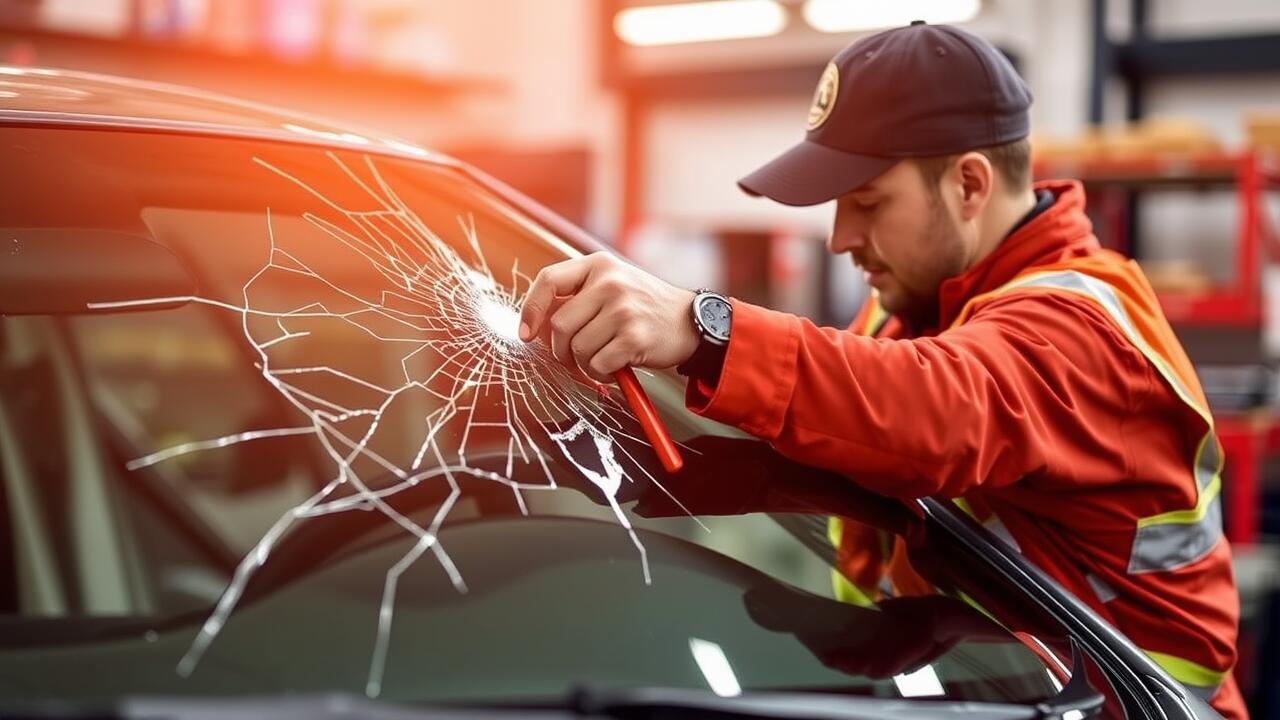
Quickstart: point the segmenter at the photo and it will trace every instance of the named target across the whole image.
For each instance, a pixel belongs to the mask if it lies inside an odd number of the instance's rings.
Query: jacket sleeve
[[[1153,373],[1144,359],[1087,299],[1040,293],[1014,293],[985,302],[965,324],[930,338],[883,340],[818,326],[804,319],[739,302],[734,303],[734,329],[720,380],[714,388],[689,384],[686,400],[689,409],[767,440],[791,459],[839,472],[876,493],[898,497],[959,496],[982,484],[1005,485],[1048,469],[1058,481],[1089,483],[1090,479],[1129,475],[1132,461],[1125,446],[1125,419],[1153,388]]]

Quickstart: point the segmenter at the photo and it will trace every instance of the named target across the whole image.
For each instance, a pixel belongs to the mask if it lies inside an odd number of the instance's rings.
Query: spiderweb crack
[[[580,382],[564,368],[541,342],[522,343],[516,333],[520,295],[531,283],[515,261],[501,284],[486,259],[472,214],[457,216],[460,249],[446,242],[401,200],[368,156],[355,168],[331,152],[328,157],[371,209],[348,208],[300,178],[258,157],[254,162],[311,195],[323,209],[301,217],[366,277],[376,280],[371,287],[357,287],[301,250],[279,242],[269,206],[266,211],[267,261],[241,288],[241,305],[199,296],[89,304],[98,309],[189,301],[240,314],[243,334],[255,353],[258,373],[308,421],[302,426],[254,430],[165,448],[127,463],[132,471],[187,455],[269,437],[313,435],[333,465],[334,475],[316,494],[282,514],[238,564],[228,584],[176,669],[189,677],[231,617],[255,572],[267,562],[275,545],[300,521],[355,510],[378,512],[415,541],[385,574],[366,692],[372,698],[382,690],[398,585],[405,572],[429,550],[459,592],[468,591],[463,576],[439,541],[439,531],[462,494],[458,480],[468,476],[509,487],[521,513],[529,513],[524,492],[557,490],[550,462],[565,463],[600,490],[639,553],[646,585],[652,582],[645,548],[616,498],[624,482],[635,482],[637,472],[666,492],[628,446],[647,447],[647,441],[626,429],[631,415],[616,397]],[[399,360],[397,383],[373,380],[339,363],[281,364],[282,351],[314,341],[334,342],[356,335]],[[425,526],[397,510],[388,500],[426,481],[443,483],[450,492]],[[412,442],[381,440],[379,435],[399,400],[428,398],[434,409],[409,423],[416,435]],[[500,471],[469,462],[468,451],[491,447],[506,445]],[[296,306],[298,295],[276,290],[283,282],[306,288],[306,302]],[[516,473],[532,468],[537,482],[515,481]]]

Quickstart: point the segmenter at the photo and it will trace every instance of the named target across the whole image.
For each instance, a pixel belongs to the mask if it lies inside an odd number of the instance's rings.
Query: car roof
[[[599,241],[510,186],[467,164],[417,144],[376,132],[356,131],[336,123],[269,106],[181,86],[71,70],[21,67],[0,64],[0,126],[45,126],[127,131],[166,132],[295,143],[405,158],[448,166],[460,171],[550,229],[581,253],[605,249]]]
[[[448,164],[458,164],[452,158],[407,141],[374,132],[356,131],[332,122],[265,105],[184,87],[101,74],[69,70],[0,65],[0,124],[35,124],[87,126],[103,129],[151,130],[266,139],[356,149],[385,154],[401,155]]]

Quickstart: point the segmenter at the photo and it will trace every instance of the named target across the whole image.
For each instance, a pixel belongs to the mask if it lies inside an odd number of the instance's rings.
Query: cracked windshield
[[[821,504],[836,478],[789,463],[761,443],[684,411],[683,383],[667,373],[637,373],[684,459],[684,470],[668,474],[622,393],[565,369],[541,341],[518,339],[518,303],[540,268],[578,251],[496,193],[452,166],[381,154],[234,139],[33,129],[13,131],[6,162],[23,183],[0,202],[25,305],[0,320],[0,534],[10,551],[0,561],[0,694],[10,699],[344,692],[406,702],[560,698],[575,687],[677,687],[732,695],[749,690],[800,690],[884,697],[1032,702],[1056,695],[1066,675],[1033,641],[1008,632],[969,592],[917,592],[885,583],[855,598],[831,538],[837,522],[901,543],[916,518],[898,504],[856,496],[842,509]],[[932,584],[947,585],[946,558],[924,553],[911,558]],[[39,262],[40,242],[61,249],[55,265]]]

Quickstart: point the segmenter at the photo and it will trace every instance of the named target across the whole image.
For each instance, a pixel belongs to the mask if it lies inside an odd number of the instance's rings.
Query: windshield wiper
[[[767,720],[875,720],[888,717],[902,717],[914,720],[953,720],[966,717],[987,720],[1082,720],[1097,716],[1106,698],[1087,681],[1083,651],[1073,639],[1071,679],[1054,698],[1033,704],[898,699],[795,692],[761,692],[729,697],[715,696],[702,691],[657,688],[610,691],[579,690],[572,697],[571,710],[585,717],[638,718],[704,718],[710,716]]]
[[[652,689],[594,695],[580,702],[574,710],[584,717],[639,718],[660,717],[664,719],[718,717],[767,720],[877,720],[893,717],[910,718],[914,720],[953,720],[959,717],[980,718],[984,720],[1033,720],[1043,717],[1030,706],[994,703],[929,701],[785,692],[751,693],[733,697],[719,697],[699,691]]]
[[[803,692],[754,692],[726,698],[698,690],[654,688],[607,690],[578,689],[562,701],[515,703],[414,704],[377,701],[341,695],[301,697],[224,698],[126,698],[108,708],[76,706],[61,702],[0,706],[0,715],[67,720],[124,720],[137,719],[206,720],[217,717],[238,720],[481,720],[486,718],[527,717],[561,718],[567,715],[628,720],[670,720],[713,717],[756,720],[870,720],[899,717],[915,720],[955,720],[960,717],[987,720],[1084,720],[1098,715],[1105,698],[1087,682],[1083,653],[1074,642],[1071,680],[1054,698],[1033,704],[897,699]]]

